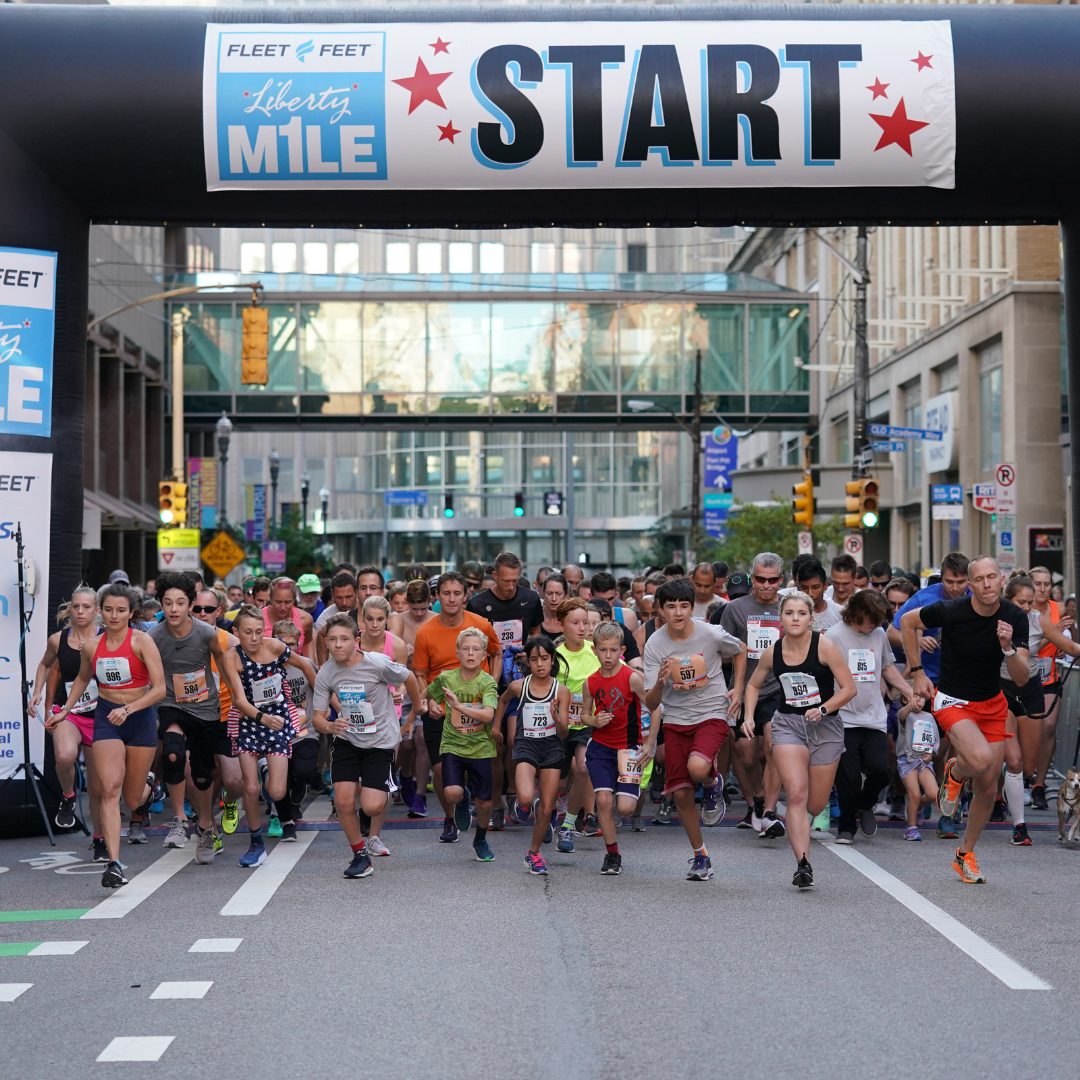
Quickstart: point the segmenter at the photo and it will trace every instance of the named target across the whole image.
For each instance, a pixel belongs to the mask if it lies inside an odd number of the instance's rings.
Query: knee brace
[[[185,780],[186,745],[184,737],[180,732],[166,732],[162,737],[163,753],[163,776],[167,785],[183,784]]]
[[[208,790],[211,786],[213,780],[212,773],[211,769],[204,775],[197,775],[193,769],[192,776],[192,781],[197,790],[202,791]]]

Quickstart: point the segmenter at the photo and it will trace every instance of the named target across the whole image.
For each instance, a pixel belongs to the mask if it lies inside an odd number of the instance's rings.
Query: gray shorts
[[[809,765],[814,766],[830,765],[838,761],[845,749],[844,726],[839,715],[830,715],[815,723],[807,721],[800,715],[776,711],[773,716],[771,724],[772,746],[797,745],[807,747],[810,752]]]

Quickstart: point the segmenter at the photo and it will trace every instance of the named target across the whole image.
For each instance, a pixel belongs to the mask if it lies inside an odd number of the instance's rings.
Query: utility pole
[[[859,479],[867,473],[862,451],[868,446],[867,422],[869,368],[869,353],[867,333],[868,243],[866,226],[861,224],[858,228],[856,252],[856,296],[854,308],[854,432],[852,462],[852,479]]]
[[[184,442],[184,325],[188,312],[186,308],[172,311],[172,358],[171,381],[172,403],[172,466],[174,479],[178,482],[184,482],[185,476]]]
[[[690,535],[687,545],[688,552],[693,546],[698,529],[701,510],[701,422],[702,400],[701,378],[702,374],[702,354],[700,348],[696,351],[693,405],[693,415],[691,431],[692,445],[692,498]]]

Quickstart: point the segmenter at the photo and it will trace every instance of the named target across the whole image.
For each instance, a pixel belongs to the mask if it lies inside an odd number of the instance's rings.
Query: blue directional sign
[[[901,452],[906,451],[906,443],[899,440],[892,440],[890,441],[876,441],[871,443],[873,451],[878,453]]]
[[[931,499],[934,504],[958,505],[963,503],[963,489],[961,485],[931,485]]]
[[[726,489],[731,487],[730,474],[738,467],[738,438],[732,434],[725,442],[718,442],[712,433],[705,437],[704,466],[704,487]]]
[[[390,506],[406,506],[410,505],[421,506],[427,505],[428,498],[426,490],[387,490],[384,495],[385,505]]]
[[[936,441],[942,441],[942,432],[924,429],[897,427],[887,425],[870,423],[868,427],[870,435],[877,438],[900,439],[914,439]]]

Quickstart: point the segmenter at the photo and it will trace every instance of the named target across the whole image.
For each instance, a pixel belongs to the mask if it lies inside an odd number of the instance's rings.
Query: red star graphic
[[[868,114],[882,129],[883,133],[876,147],[874,152],[894,143],[912,157],[910,138],[911,134],[920,129],[928,126],[928,122],[913,121],[908,118],[903,98],[901,98],[894,112],[891,116]]]
[[[248,97],[250,92],[244,91],[243,94],[244,97]]]
[[[436,43],[431,43],[430,47],[434,48],[434,55],[440,54],[440,52],[448,54],[448,47],[451,42],[444,42],[440,35],[437,39]]]
[[[933,69],[930,61],[933,54],[925,56],[919,51],[917,58],[912,59],[910,62],[916,63],[919,71],[921,71],[924,67]]]
[[[358,89],[358,84],[354,83],[353,85],[352,83],[352,89]]]
[[[443,126],[436,125],[441,133],[438,141],[448,140],[454,145],[454,136],[460,133],[460,129],[453,128],[452,121]]]
[[[887,99],[886,89],[890,84],[882,84],[879,78],[875,78],[875,83],[871,86],[865,87],[873,92],[873,100],[876,100],[879,96]]]
[[[24,328],[28,328],[31,326],[31,322],[28,318],[27,320],[25,320],[23,324]]]
[[[411,92],[409,111],[410,115],[417,107],[425,101],[429,101],[441,108],[447,109],[438,88],[453,73],[430,73],[422,60],[418,58],[414,75],[406,78],[391,80]]]

